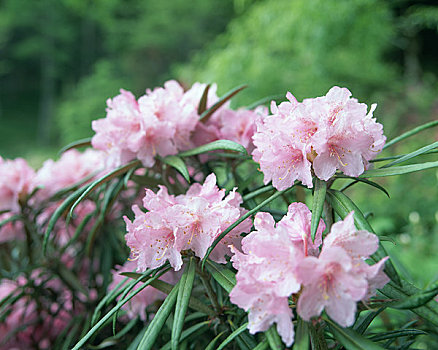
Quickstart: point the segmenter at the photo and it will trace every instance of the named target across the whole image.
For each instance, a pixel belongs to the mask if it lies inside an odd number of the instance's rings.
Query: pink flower
[[[26,238],[25,234],[23,222],[19,220],[15,221],[9,222],[0,227],[0,244],[8,241],[21,240]],[[0,222],[1,222],[10,218],[15,214],[8,212],[0,215]]]
[[[306,100],[299,104],[289,92],[287,96],[289,102],[282,103],[277,107],[274,103],[271,107],[272,115],[257,125],[257,131],[253,137],[256,148],[253,153],[254,160],[260,163],[260,167],[265,176],[265,183],[271,181],[276,188],[280,190],[290,187],[295,180],[302,181],[307,187],[312,187],[311,174],[311,164],[317,177],[326,181],[332,177],[338,169],[350,176],[359,176],[368,165],[368,161],[372,159],[381,151],[386,139],[383,135],[383,127],[371,116],[377,105],[372,105],[371,110],[367,114],[367,106],[352,98],[349,90],[334,86],[325,96]]]
[[[35,186],[34,183],[35,172],[27,163],[24,159],[20,158],[13,160],[3,160],[0,156],[0,210],[9,210],[15,213],[20,212],[20,207],[19,202],[32,192]]]
[[[133,319],[139,316],[142,321],[147,321],[146,308],[151,305],[156,301],[165,299],[167,295],[151,286],[148,286],[135,296],[126,304],[122,306],[122,309],[126,310],[128,318]],[[126,272],[134,272],[137,267],[136,261],[128,261],[122,266],[117,265],[113,271],[112,269],[113,280],[108,289],[112,290],[126,277],[120,274]],[[160,279],[166,282],[174,284],[179,279],[174,271],[167,271]],[[143,284],[139,283],[134,287],[133,292]],[[120,300],[120,295],[117,299]]]
[[[56,161],[50,159],[44,162],[42,168],[38,170],[35,181],[38,186],[42,186],[42,188],[38,191],[37,196],[40,200],[46,199],[52,196],[57,192],[63,189],[74,185],[94,174],[96,174],[103,169],[104,165],[102,156],[103,156],[102,152],[91,149],[87,149],[83,154],[75,149],[71,149],[62,154],[61,158]]]
[[[298,301],[297,308],[297,312],[304,320],[309,321],[311,317],[318,316],[324,308],[329,316],[343,327],[351,326],[354,322],[354,318],[356,309],[356,302],[364,298],[368,289],[367,281],[364,275],[356,273],[351,257],[342,248],[336,247],[323,248],[319,257],[307,257],[300,262],[297,268],[297,274],[299,279],[303,285],[303,289]]]
[[[144,213],[138,207],[134,205],[135,220],[132,222],[125,217],[128,230],[126,237],[127,243],[136,257],[139,270],[158,267],[168,260],[175,269],[179,270],[182,264],[181,251],[192,249],[198,257],[202,258],[215,239],[230,225],[244,213],[244,209],[240,207],[242,200],[239,194],[233,191],[226,197],[224,191],[217,188],[215,174],[210,174],[202,185],[196,183],[190,187],[186,194],[177,196],[169,195],[166,188],[161,187],[157,194],[147,189],[143,203],[148,212]],[[225,255],[230,253],[228,244],[240,246],[241,232],[248,232],[251,226],[251,222],[248,218],[227,235],[216,247],[210,256],[211,259],[221,263],[226,263]]]

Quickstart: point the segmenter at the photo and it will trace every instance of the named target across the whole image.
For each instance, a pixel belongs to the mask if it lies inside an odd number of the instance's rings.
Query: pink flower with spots
[[[233,265],[238,271],[236,276],[237,284],[230,294],[231,301],[249,312],[249,329],[251,333],[267,330],[275,321],[280,335],[285,343],[290,346],[293,340],[292,312],[288,305],[288,297],[301,289],[301,282],[297,279],[296,270],[297,264],[309,253],[316,254],[321,242],[321,236],[325,226],[321,220],[314,244],[310,237],[311,212],[303,203],[293,203],[289,206],[288,213],[277,225],[271,215],[267,213],[257,213],[254,222],[255,230],[242,240],[242,247],[243,253],[233,248],[235,254],[232,258]]]
[[[256,148],[253,153],[254,160],[260,163],[260,168],[264,175],[265,183],[272,181],[274,187],[280,190],[291,187],[296,179],[310,188],[312,187],[312,168],[315,175],[319,178],[326,181],[332,177],[336,171],[340,170],[347,175],[356,177],[363,173],[368,165],[369,160],[373,159],[382,149],[386,139],[383,135],[383,127],[371,116],[377,105],[373,105],[368,113],[367,106],[352,98],[349,90],[334,86],[325,96],[311,99],[306,99],[300,104],[289,92],[287,96],[289,102],[284,102],[277,106],[272,103],[271,110],[272,114],[257,125],[257,130],[253,138]]]
[[[242,202],[241,196],[233,190],[229,195],[225,197],[225,191],[217,188],[215,174],[210,174],[202,185],[196,183],[190,187],[186,194],[177,196],[169,195],[166,188],[161,187],[157,194],[147,189],[143,203],[148,212],[142,212],[138,206],[132,206],[136,217],[132,222],[125,217],[128,231],[126,237],[127,245],[131,248],[140,271],[161,266],[167,259],[175,270],[179,270],[182,265],[181,251],[188,250],[194,251],[195,255],[202,258],[215,239],[229,226],[246,212],[239,206]],[[230,244],[240,247],[241,233],[250,231],[251,225],[251,220],[247,219],[230,232],[216,247],[211,254],[209,258],[220,263],[226,263],[225,255],[230,255]]]
[[[20,211],[20,201],[25,199],[31,193],[35,187],[34,181],[35,179],[35,172],[27,163],[24,159],[20,158],[12,160],[3,160],[0,156],[0,211],[4,210],[8,210],[16,213]]]

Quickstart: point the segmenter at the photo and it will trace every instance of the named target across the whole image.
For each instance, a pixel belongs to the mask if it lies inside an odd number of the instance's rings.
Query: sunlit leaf
[[[61,154],[71,149],[91,146],[91,139],[93,138],[86,138],[78,140],[70,143],[62,148],[59,152],[59,154]]]
[[[220,344],[216,350],[221,350],[225,348],[232,340],[247,329],[248,323],[245,323],[235,330]]]
[[[184,178],[189,184],[190,182],[190,176],[187,167],[184,162],[180,157],[176,156],[168,156],[162,159],[163,163],[164,163],[171,166],[177,170]]]
[[[397,175],[401,175],[415,172],[432,168],[438,167],[438,161],[433,162],[429,162],[402,166],[387,168],[371,169],[366,171],[360,175],[360,178],[380,177],[384,177]]]
[[[410,296],[395,303],[388,305],[393,308],[402,309],[412,309],[417,308],[426,304],[430,301],[434,299],[438,294],[438,282],[436,282],[424,290],[419,293]]]
[[[380,169],[391,167],[397,164],[401,163],[418,156],[424,154],[433,149],[438,147],[438,142],[435,142],[427,146],[421,148],[415,151],[405,155],[381,167]]]
[[[293,346],[293,350],[308,350],[309,348],[310,337],[309,334],[308,323],[299,317],[298,320],[297,325],[294,342]]]
[[[217,281],[219,285],[227,291],[229,294],[236,284],[236,280],[235,273],[219,264],[215,263],[210,260],[206,260],[206,268],[213,278]]]
[[[205,153],[210,151],[221,150],[225,150],[239,152],[243,154],[247,154],[247,150],[241,145],[235,142],[228,140],[217,140],[198,147],[194,148],[190,150],[179,153],[178,156],[183,157],[192,156]]]
[[[432,121],[417,127],[411,130],[406,132],[399,136],[387,142],[383,148],[384,149],[388,148],[396,143],[401,141],[420,132],[429,128],[431,128],[438,125],[438,120],[434,121]]]
[[[278,333],[275,325],[274,323],[265,333],[266,337],[268,341],[269,347],[270,345],[271,350],[280,350],[284,349],[284,346]]]

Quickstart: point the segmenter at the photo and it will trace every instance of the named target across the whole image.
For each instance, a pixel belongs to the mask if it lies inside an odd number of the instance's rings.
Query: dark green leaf
[[[211,107],[207,110],[202,113],[200,117],[200,121],[202,122],[206,122],[210,118],[212,114],[228,101],[238,93],[247,87],[246,85],[242,85],[230,91],[222,97]]]
[[[327,188],[327,182],[319,179],[320,178],[315,177],[315,185],[313,197],[312,211],[311,222],[311,235],[312,241],[314,241],[316,232],[320,222],[321,217],[323,210],[324,204]]]
[[[389,168],[371,169],[366,171],[360,175],[360,178],[381,177],[400,175],[415,172],[432,168],[438,167],[438,161],[430,162],[401,166]]]
[[[253,350],[267,350],[269,348],[269,344],[267,340],[268,339],[265,339],[257,345]]]
[[[206,350],[214,350],[216,344],[223,335],[224,333],[225,335],[225,331],[223,331],[220,333],[214,338],[213,339],[208,345],[205,349]]]
[[[401,135],[393,139],[386,143],[383,149],[385,149],[395,144],[396,143],[401,141],[422,131],[427,129],[438,125],[438,120],[436,121],[429,122],[425,124],[424,124],[404,133]]]
[[[236,337],[247,329],[248,323],[245,323],[235,330],[220,344],[216,350],[220,350],[224,349],[226,345],[227,345]]]
[[[379,310],[369,312],[368,314],[359,321],[360,320],[357,321],[355,326],[354,327],[355,331],[361,334],[363,334],[369,326],[376,316],[377,317],[385,308],[386,307],[382,307],[378,309]]]
[[[326,320],[335,338],[348,350],[383,350],[383,348],[379,345],[366,338],[352,329],[350,328],[343,328],[338,325],[329,319],[327,317]]]
[[[179,281],[174,287],[162,304],[149,325],[137,349],[140,350],[151,350],[164,324],[171,312],[176,302],[179,286]]]
[[[247,154],[245,147],[235,142],[228,140],[218,140],[192,149],[178,154],[180,157],[184,157],[196,155],[205,153],[210,151],[221,150],[226,150],[239,152],[243,154]]]
[[[0,222],[0,228],[10,222],[13,222],[21,219],[23,217],[20,215],[14,215]]]
[[[435,298],[438,294],[438,282],[434,282],[431,286],[424,290],[419,293],[410,296],[395,303],[388,305],[390,307],[400,309],[413,309],[424,305]]]
[[[190,176],[187,168],[184,162],[180,157],[176,156],[168,156],[162,159],[163,163],[167,164],[175,168],[184,178],[189,184],[190,182]]]
[[[261,194],[274,190],[274,188],[272,185],[268,185],[253,191],[243,196],[243,200],[244,202],[248,201],[248,200],[256,197]],[[239,185],[239,189],[241,188]]]
[[[303,320],[299,317],[294,341],[293,350],[308,350],[309,348],[309,332],[308,323]]]
[[[412,329],[405,329],[401,330],[398,330],[381,333],[374,335],[373,335],[368,338],[374,341],[379,341],[389,339],[398,338],[406,336],[414,336],[428,334],[425,332],[420,330]]]
[[[208,271],[218,284],[228,292],[229,294],[236,284],[236,280],[235,273],[219,264],[215,263],[210,260],[206,260],[206,267]]]
[[[207,331],[209,324],[212,322],[208,321],[204,321],[190,327],[182,332],[180,340],[181,342],[185,340],[191,336],[192,335],[199,335],[198,331],[204,328]],[[169,342],[160,349],[162,350],[170,350],[171,348],[171,342]]]
[[[185,316],[191,295],[195,274],[195,269],[196,263],[193,257],[191,257],[182,276],[180,281],[175,310],[174,319],[172,330],[171,339],[171,346],[172,350],[178,350],[179,343],[179,339],[183,328]]]
[[[62,148],[59,152],[60,155],[68,150],[75,148],[86,147],[91,146],[91,138],[85,138],[73,142],[69,144]]]
[[[390,197],[389,192],[388,194],[387,190],[377,183],[369,180],[367,179],[359,178],[355,178],[347,176],[342,175],[338,175],[335,177],[340,178],[349,178],[354,179],[354,181],[340,189],[341,192],[343,192],[348,188],[355,184],[355,183],[360,182],[370,185],[380,190],[386,194],[388,198]]]
[[[207,84],[203,92],[203,94],[200,100],[198,107],[198,115],[202,115],[206,110],[207,106],[208,94],[211,84]]]

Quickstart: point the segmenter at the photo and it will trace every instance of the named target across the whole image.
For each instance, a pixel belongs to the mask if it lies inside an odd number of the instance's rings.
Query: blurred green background
[[[36,167],[45,159],[55,156],[59,147],[71,141],[92,135],[90,121],[105,116],[105,100],[117,94],[120,88],[128,89],[139,95],[171,78],[175,78],[187,86],[196,81],[217,82],[221,94],[237,85],[247,83],[250,87],[236,97],[235,105],[246,105],[266,96],[291,92],[299,99],[325,94],[332,85],[347,86],[360,101],[379,104],[375,115],[384,125],[386,135],[390,138],[412,127],[438,118],[438,6],[432,1],[377,0],[172,0],[1,0],[0,5],[0,153],[4,158],[25,157]],[[438,277],[438,205],[438,172],[430,171],[379,182],[389,190],[392,198],[388,200],[383,194],[364,185],[349,191],[365,212],[373,212],[373,224],[378,232],[393,237],[397,244],[395,248],[388,244],[395,257],[409,266],[404,274],[421,286]],[[436,128],[393,148],[390,152],[405,153],[435,141],[438,134]],[[432,160],[430,155],[423,160]]]

